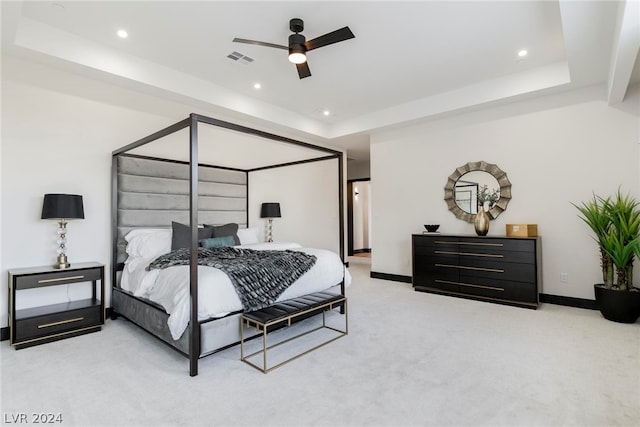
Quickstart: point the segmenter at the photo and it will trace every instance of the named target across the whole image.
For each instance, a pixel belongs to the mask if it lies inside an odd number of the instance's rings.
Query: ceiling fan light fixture
[[[293,47],[289,49],[289,61],[294,64],[301,64],[306,62],[306,57],[304,49],[300,47]]]
[[[294,52],[289,54],[289,61],[294,64],[301,64],[306,62],[306,55],[303,53],[298,53]]]
[[[306,40],[302,34],[295,33],[289,36],[289,61],[294,64],[302,64],[306,62],[306,48],[304,44]]]

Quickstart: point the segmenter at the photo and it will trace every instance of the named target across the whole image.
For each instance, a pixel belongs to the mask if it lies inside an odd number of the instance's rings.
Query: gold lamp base
[[[67,259],[66,254],[62,253],[63,254],[59,254],[56,260],[56,265],[55,263],[54,268],[59,269],[64,269],[70,267],[70,264]]]

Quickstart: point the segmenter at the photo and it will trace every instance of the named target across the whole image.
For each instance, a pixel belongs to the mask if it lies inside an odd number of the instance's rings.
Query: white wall
[[[370,178],[370,163],[368,159],[366,160],[352,160],[348,161],[347,166],[347,178],[350,180]]]
[[[328,249],[339,253],[339,233],[338,179],[338,159],[320,161],[281,168],[268,169],[249,173],[249,218],[250,226],[260,226],[261,237],[265,237],[267,220],[260,218],[260,210],[262,202],[280,202],[282,218],[273,219],[273,241],[278,242],[296,242],[306,247],[314,247]]]
[[[71,263],[93,261],[104,263],[109,272],[111,255],[110,220],[111,151],[185,118],[192,112],[190,107],[135,92],[101,82],[89,80],[58,69],[3,57],[2,72],[2,144],[0,154],[1,185],[0,234],[0,302],[0,327],[8,327],[8,297],[7,270],[15,268],[54,264],[56,221],[40,220],[43,194],[50,192],[64,192],[80,194],[84,197],[85,219],[71,221],[68,227],[68,256]],[[276,239],[304,240],[305,244],[336,249],[338,212],[331,207],[328,194],[317,189],[317,182],[310,179],[291,178],[292,169],[282,168],[266,174],[274,185],[268,195],[283,203],[283,219],[274,221]],[[67,301],[66,286],[62,289],[49,289],[45,292],[25,292],[22,307],[37,304]],[[314,164],[324,174],[321,181],[337,192],[337,174],[335,160],[331,174]],[[308,207],[303,218],[295,215],[294,199],[296,194],[303,194]],[[110,299],[110,281],[107,273],[106,287],[108,307]],[[260,214],[251,206],[256,218]],[[259,187],[254,183],[253,195]],[[338,199],[331,198],[334,207]],[[327,230],[335,226],[333,233]]]
[[[165,118],[145,114],[72,96],[66,95],[3,79],[2,86],[2,224],[1,292],[0,299],[7,302],[7,269],[53,264],[56,254],[56,221],[40,220],[43,194],[60,192],[83,195],[85,219],[70,221],[68,225],[68,258],[71,263],[95,261],[110,265],[110,177],[111,151],[171,122]],[[67,301],[67,293],[65,285],[62,291],[51,287],[36,296],[34,292],[21,293],[20,307],[33,306],[34,300],[41,297],[52,303]],[[1,327],[7,326],[7,304],[2,304],[0,311]],[[73,300],[73,292],[77,287],[69,287]],[[110,286],[108,279],[104,285]]]
[[[607,196],[620,188],[638,198],[639,194],[638,144],[640,140],[639,109],[640,90],[636,87],[625,104],[615,107],[607,107],[604,87],[595,87],[569,93],[526,101],[376,134],[371,137],[371,174],[376,183],[372,188],[372,271],[411,276],[411,255],[410,234],[423,231],[423,224],[441,224],[440,232],[454,234],[474,234],[473,225],[457,219],[446,208],[443,188],[454,169],[471,161],[483,160],[496,164],[506,172],[512,184],[512,199],[506,211],[491,223],[489,235],[504,235],[506,223],[537,223],[542,240],[543,293],[593,299],[592,285],[600,278],[597,249],[586,226],[579,220],[571,203],[589,199],[593,192]],[[568,283],[560,283],[560,272],[568,273]]]

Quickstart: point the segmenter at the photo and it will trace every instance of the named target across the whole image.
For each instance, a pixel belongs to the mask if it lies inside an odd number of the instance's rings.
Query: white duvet
[[[161,305],[169,315],[168,326],[174,339],[179,339],[188,326],[190,315],[189,266],[177,266],[159,270],[145,271],[151,260],[135,257],[129,257],[126,262],[121,281],[121,287],[139,297],[146,298]],[[337,254],[327,250],[301,247],[297,244],[269,243],[243,245],[238,247],[260,250],[269,249],[283,250],[288,249],[301,251],[316,256],[317,260],[313,267],[281,294],[277,302],[328,289],[340,283],[344,278],[346,287],[351,283],[351,276]],[[220,270],[212,267],[198,266],[198,319],[203,320],[225,316],[231,312],[242,310],[242,305],[233,285],[227,275]]]

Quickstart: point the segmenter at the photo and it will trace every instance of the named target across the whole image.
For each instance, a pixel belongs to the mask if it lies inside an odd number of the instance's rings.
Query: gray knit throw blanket
[[[242,303],[245,312],[257,310],[273,304],[277,299],[289,286],[310,269],[316,263],[316,256],[297,251],[263,250],[256,250],[227,247],[219,248],[198,248],[198,264],[219,269],[229,277]],[[181,248],[156,258],[147,269],[162,269],[173,266],[190,265],[190,248]]]

